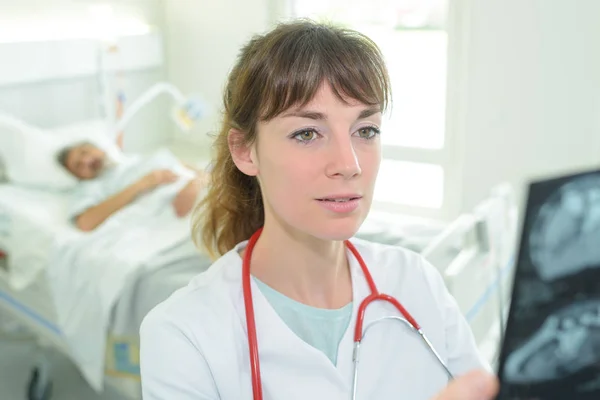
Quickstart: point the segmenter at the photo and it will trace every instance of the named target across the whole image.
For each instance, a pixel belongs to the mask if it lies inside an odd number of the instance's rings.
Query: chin
[[[364,218],[347,218],[336,220],[328,220],[326,219],[318,222],[318,226],[315,226],[308,230],[314,236],[324,240],[341,241],[352,238],[358,231],[364,220]]]
[[[298,212],[302,207],[297,204],[288,204],[277,212],[272,211],[268,206],[265,211],[267,215],[271,215],[274,223],[280,225],[283,230],[302,235],[307,235],[317,239],[331,241],[341,241],[349,239],[355,236],[366,218],[368,214],[368,208],[361,207],[350,213],[344,214],[336,214],[322,210],[320,206],[317,208],[304,208],[302,212]]]

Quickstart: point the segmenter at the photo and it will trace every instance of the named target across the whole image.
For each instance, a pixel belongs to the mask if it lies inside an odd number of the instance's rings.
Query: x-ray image
[[[537,400],[556,399],[600,399],[600,170],[534,183],[530,185],[515,274],[510,312],[501,351],[499,376],[502,384],[499,399],[533,399]]]
[[[578,302],[570,306],[566,307],[547,317],[541,327],[522,346],[511,353],[506,362],[504,376],[507,381],[518,383],[540,383],[564,378],[588,367],[593,366],[600,361],[600,299],[591,301]]]
[[[534,217],[533,225],[529,237],[529,250],[532,261],[540,277],[545,280],[552,280],[576,273],[586,268],[594,268],[600,259],[600,175],[591,175],[578,178],[561,186],[543,203]]]

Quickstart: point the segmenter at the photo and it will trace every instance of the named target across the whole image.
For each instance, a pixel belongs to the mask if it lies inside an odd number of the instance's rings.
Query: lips
[[[342,203],[360,199],[363,196],[355,195],[351,195],[349,196],[343,196],[345,197],[338,196],[326,197],[317,199],[318,201],[327,202],[333,202]]]
[[[362,196],[354,194],[345,195],[329,196],[317,199],[319,205],[325,209],[338,215],[347,215],[353,212],[359,208],[361,202]]]

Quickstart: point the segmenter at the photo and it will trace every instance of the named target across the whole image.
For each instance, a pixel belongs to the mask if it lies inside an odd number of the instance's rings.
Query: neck
[[[292,232],[274,224],[265,224],[261,235],[253,251],[251,262],[251,274],[279,292],[295,300],[313,307],[335,309],[343,307],[352,300],[352,286],[345,246],[342,241],[328,241]]]

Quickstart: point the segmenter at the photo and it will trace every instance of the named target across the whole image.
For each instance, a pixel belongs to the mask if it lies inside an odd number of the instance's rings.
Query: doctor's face
[[[251,155],[255,164],[265,203],[265,218],[306,234],[325,240],[342,240],[354,236],[369,212],[381,158],[381,149],[379,133],[382,118],[380,108],[363,104],[355,100],[347,98],[345,103],[336,96],[328,85],[324,84],[313,99],[305,107],[289,109],[273,119],[258,125],[258,138]]]

